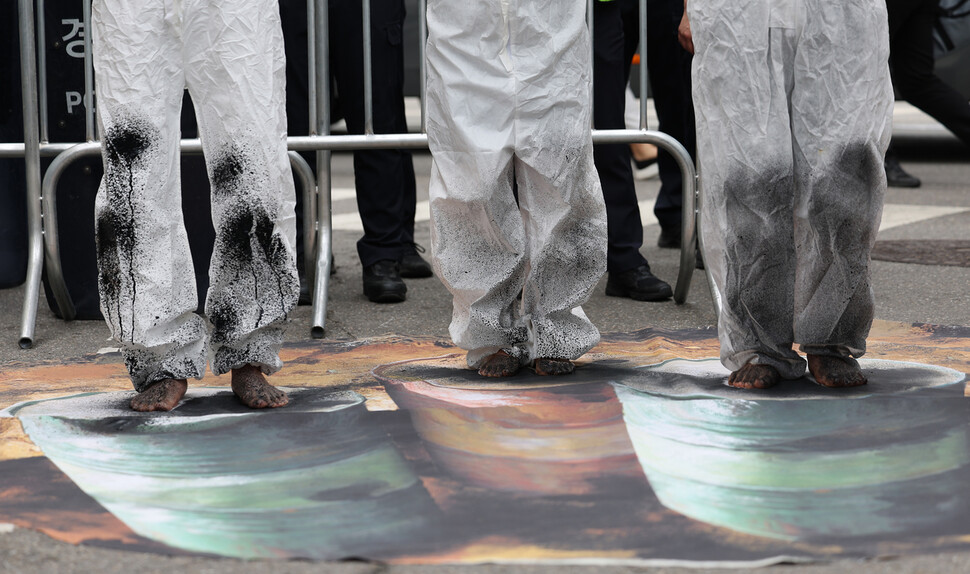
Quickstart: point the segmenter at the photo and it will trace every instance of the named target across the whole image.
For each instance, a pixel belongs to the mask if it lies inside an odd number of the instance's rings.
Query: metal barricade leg
[[[299,181],[303,190],[303,229],[304,267],[307,283],[314,285],[316,237],[317,187],[316,179],[310,166],[304,158],[296,152],[288,152],[288,156],[291,166]]]
[[[317,339],[324,338],[331,263],[332,241],[332,217],[330,192],[331,186],[331,152],[327,150],[316,153],[319,177],[315,233],[317,234],[317,246],[315,266],[315,278],[313,294],[313,314],[311,326],[311,337]]]
[[[686,149],[681,146],[678,150],[672,151],[668,145],[659,144],[674,156],[681,170],[683,184],[682,189],[682,217],[680,265],[678,277],[674,292],[674,299],[677,304],[682,304],[686,301],[692,277],[696,264],[696,247],[698,238],[697,215],[697,178],[693,162]]]
[[[41,274],[43,263],[43,226],[41,206],[41,182],[37,69],[33,4],[31,0],[19,0],[19,11],[22,92],[24,115],[24,135],[28,216],[29,249],[28,268],[19,344],[24,350],[33,346],[36,319],[41,282]]]
[[[702,170],[698,167],[697,188],[696,196],[697,200],[697,231],[696,236],[698,249],[702,255],[706,256],[706,251],[704,247],[703,234],[701,231],[701,220],[702,222],[701,208],[703,200],[703,183]],[[711,295],[716,316],[720,317],[723,304],[718,290],[709,266],[705,265],[704,269]]]
[[[90,142],[74,146],[56,156],[48,168],[43,179],[43,203],[45,218],[44,243],[45,251],[45,267],[50,288],[62,317],[66,320],[73,320],[76,316],[76,309],[67,288],[63,273],[59,248],[57,217],[56,190],[60,177],[66,168],[78,158],[101,154],[100,142]]]
[[[696,260],[696,255],[694,247],[696,235],[696,173],[693,162],[683,145],[672,137],[662,132],[643,130],[631,134],[631,130],[593,130],[593,144],[640,143],[652,143],[669,152],[675,159],[682,173],[683,185],[682,241],[680,267],[678,278],[674,292],[675,303],[682,304],[686,301]]]
[[[318,178],[316,223],[313,228],[316,238],[316,256],[313,295],[313,311],[311,327],[311,337],[319,339],[325,337],[325,327],[331,263],[332,240],[331,197],[331,152],[327,149],[318,148],[316,156]],[[329,47],[329,2],[325,0],[310,0],[314,3],[313,17],[308,25],[314,30],[316,42],[311,60],[316,64],[310,71],[314,110],[316,125],[310,126],[311,133],[328,135],[330,130]]]

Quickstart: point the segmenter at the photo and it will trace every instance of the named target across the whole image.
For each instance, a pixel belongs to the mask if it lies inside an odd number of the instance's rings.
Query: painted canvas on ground
[[[63,541],[170,554],[186,553],[251,558],[369,559],[398,563],[567,562],[615,563],[757,561],[788,557],[807,560],[970,549],[970,401],[966,398],[970,356],[970,329],[876,323],[863,364],[869,386],[831,391],[803,378],[763,392],[727,388],[713,330],[645,331],[607,336],[570,377],[550,379],[525,371],[503,382],[483,379],[465,367],[462,355],[444,341],[395,337],[349,342],[305,343],[284,349],[285,368],[271,382],[288,389],[292,403],[284,409],[251,412],[234,401],[226,378],[206,377],[171,413],[135,413],[126,407],[132,392],[118,358],[109,353],[55,364],[7,366],[0,379],[0,521],[36,529]]]

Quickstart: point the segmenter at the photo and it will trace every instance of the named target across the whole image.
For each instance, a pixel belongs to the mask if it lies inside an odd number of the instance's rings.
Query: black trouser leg
[[[364,236],[358,241],[357,248],[362,265],[366,267],[380,260],[399,260],[405,251],[411,249],[415,203],[415,184],[411,153],[403,150],[369,150],[354,152],[354,166],[358,208],[364,226]],[[403,97],[403,24],[405,12],[403,0],[372,0],[371,10],[373,117],[374,133],[405,133],[407,129]],[[364,133],[363,53],[360,3],[355,0],[332,0],[330,4],[330,31],[331,69],[340,103],[350,134]]]
[[[677,31],[683,12],[683,2],[679,0],[648,0],[647,63],[651,88],[659,123],[658,129],[679,141],[693,159],[696,153],[696,142],[690,78],[691,56],[680,45],[677,38]],[[681,228],[683,181],[680,169],[672,155],[661,150],[658,160],[658,165],[661,188],[654,207],[654,213],[663,229],[676,230]]]
[[[932,32],[940,0],[888,0],[887,7],[889,11],[891,52],[890,57],[894,84],[904,99],[936,119],[966,144],[970,146],[970,103],[934,73],[934,62]]]
[[[640,252],[643,232],[632,172],[629,146],[625,144],[594,145],[594,160],[600,179],[607,211],[608,241],[607,270],[611,273],[623,272],[638,267],[647,262]],[[594,47],[594,96],[594,124],[597,129],[624,129],[625,88],[631,60],[625,58],[623,24],[619,7],[615,2],[595,2],[593,43]]]

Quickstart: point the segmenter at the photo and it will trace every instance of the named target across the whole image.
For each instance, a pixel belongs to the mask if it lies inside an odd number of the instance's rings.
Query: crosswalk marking
[[[970,211],[969,207],[961,207],[894,204],[885,204],[880,229],[881,231],[938,217]]]
[[[356,199],[356,193],[355,188],[335,187],[331,191],[331,202],[349,199]]]
[[[648,200],[643,200],[638,202],[639,209],[642,225],[646,227],[653,225],[659,225],[659,223],[653,212],[653,208],[655,200],[652,199]]]
[[[944,216],[967,212],[970,208],[965,207],[934,206],[899,204],[885,204],[880,231]],[[334,214],[332,219],[334,231],[346,231],[363,232],[363,227],[359,215],[355,209],[353,212]],[[654,200],[650,199],[637,202],[644,227],[659,224],[653,213]],[[417,202],[415,223],[427,222],[430,218],[429,201]],[[332,201],[354,198],[354,188],[335,188],[332,197]]]
[[[356,210],[352,212],[336,214],[332,215],[332,229],[335,231],[348,231],[363,232],[363,226],[358,212]],[[417,223],[429,221],[430,217],[429,201],[421,201],[416,204],[416,209],[415,222]]]

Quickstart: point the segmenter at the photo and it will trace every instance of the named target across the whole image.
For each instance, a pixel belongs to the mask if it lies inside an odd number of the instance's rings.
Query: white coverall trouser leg
[[[286,152],[285,61],[276,0],[239,0],[219,2],[196,0],[93,0],[92,35],[105,174],[95,203],[101,308],[114,338],[120,342],[136,391],[164,378],[202,378],[210,346],[211,368],[217,375],[246,364],[256,364],[268,375],[281,367],[282,324],[300,294],[295,267],[295,192]],[[205,310],[213,329],[210,337],[205,319],[196,314],[197,294],[188,241],[182,217],[179,177],[180,110],[185,86],[192,92],[212,190],[212,212],[216,235]]]
[[[701,215],[706,260],[724,306],[718,320],[722,363],[733,371],[749,362],[773,365],[785,379],[804,375],[805,363],[791,347],[798,342],[805,353],[861,357],[874,312],[868,259],[880,222],[885,186],[883,159],[890,134],[893,97],[888,68],[888,38],[886,8],[882,0],[691,0],[688,7],[695,48],[693,79],[703,203]]]
[[[430,186],[433,260],[438,275],[455,298],[450,333],[457,346],[468,350],[468,364],[476,368],[484,358],[502,348],[525,363],[537,358],[577,358],[599,341],[599,333],[580,308],[606,269],[606,210],[592,157],[589,40],[583,3],[557,1],[486,0],[471,2],[432,0],[428,6],[428,136],[434,160]],[[512,192],[513,180],[518,186],[518,206]]]

